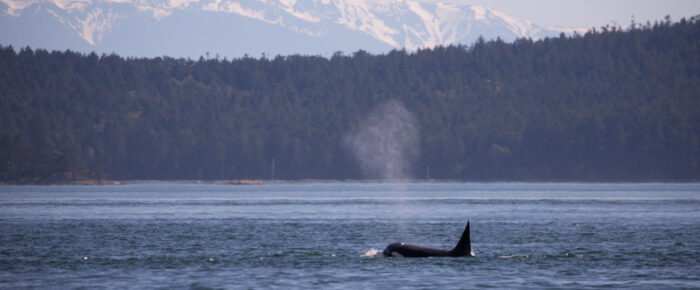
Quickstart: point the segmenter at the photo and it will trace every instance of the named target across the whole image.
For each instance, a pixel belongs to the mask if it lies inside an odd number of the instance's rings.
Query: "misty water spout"
[[[411,178],[412,165],[418,154],[418,127],[414,117],[399,101],[389,101],[374,108],[357,127],[344,137],[345,146],[352,152],[367,179],[398,180]]]

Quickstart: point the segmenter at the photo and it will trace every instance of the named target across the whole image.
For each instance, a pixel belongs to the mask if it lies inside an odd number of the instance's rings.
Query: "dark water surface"
[[[0,186],[0,288],[332,288],[526,288],[700,288],[700,184],[417,183],[403,184],[377,183],[277,183],[255,186],[232,186],[209,184],[160,183],[113,186]],[[391,242],[401,241],[448,250],[455,245],[468,218],[471,222],[474,257],[409,259],[383,258],[378,252]]]

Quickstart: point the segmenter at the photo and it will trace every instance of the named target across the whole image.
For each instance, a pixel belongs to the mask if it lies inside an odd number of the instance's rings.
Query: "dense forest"
[[[467,46],[448,46],[409,52],[397,50],[377,56],[361,51],[327,57],[301,55],[231,59],[123,58],[117,55],[100,55],[0,46],[0,183],[47,183],[89,179],[131,180],[136,179],[344,179],[377,178],[364,174],[341,140],[376,106],[391,101],[402,104],[416,118],[420,145],[410,173],[415,178],[470,180],[581,181],[663,181],[700,180],[700,18],[666,21],[626,28],[606,27],[577,35],[539,40],[520,39],[512,43],[482,40]]]

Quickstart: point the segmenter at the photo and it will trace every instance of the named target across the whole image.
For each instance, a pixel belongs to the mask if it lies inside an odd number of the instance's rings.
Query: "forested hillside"
[[[384,55],[371,55],[361,51],[346,55],[339,53],[330,58],[311,56],[286,56],[236,59],[202,58],[194,60],[168,58],[128,59],[116,56],[0,47],[0,182],[38,183],[90,179],[269,179],[332,179],[373,178],[362,174],[351,154],[342,146],[342,139],[373,107],[394,99],[414,115],[419,127],[419,151],[413,165],[413,177],[424,178],[429,167],[430,178],[468,180],[576,180],[587,181],[700,180],[700,21],[696,19],[648,24],[628,31],[607,27],[584,35],[534,41],[522,39],[512,43],[480,41],[470,46],[449,46],[415,52],[393,51]]]

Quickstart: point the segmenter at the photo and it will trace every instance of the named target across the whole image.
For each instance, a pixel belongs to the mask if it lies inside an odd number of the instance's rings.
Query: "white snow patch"
[[[121,18],[121,16],[111,13],[111,10],[105,14],[101,8],[97,8],[88,14],[86,18],[81,20],[77,18],[75,23],[69,23],[70,27],[77,31],[80,37],[90,44],[95,45],[101,41],[103,35],[111,29],[112,25],[117,19]]]
[[[245,8],[240,4],[236,2],[228,1],[224,2],[220,0],[216,0],[203,7],[203,10],[208,11],[219,12],[223,12],[227,13],[236,14],[253,19],[262,21],[273,24],[280,24],[282,19],[271,20],[265,19],[265,10],[257,10]]]
[[[294,0],[279,0],[279,2],[283,5],[287,7],[293,7],[296,3],[298,1]]]
[[[445,45],[456,42],[461,34],[459,32],[468,20],[463,10],[456,6],[442,3],[437,3],[433,12],[429,11],[416,2],[411,1],[407,2],[409,10],[421,19],[424,27],[414,27],[404,24],[402,27],[406,35],[405,42],[405,48],[412,50],[422,48],[431,48],[440,45]],[[418,39],[418,43],[413,43],[412,38]],[[465,31],[469,31],[470,27],[467,27]]]
[[[76,10],[79,11],[83,11],[87,6],[92,4],[92,1],[88,0],[79,1],[73,0],[53,0],[52,2],[58,7],[63,10],[70,11]]]
[[[293,5],[289,5],[284,7],[281,9],[294,17],[308,22],[312,22],[316,23],[321,21],[321,19],[320,18],[313,15],[309,12],[304,12],[298,11],[294,9]],[[292,2],[296,2],[294,1],[289,1]]]
[[[47,9],[47,12],[53,16],[62,24],[66,24],[66,22],[62,16],[61,16],[57,13],[51,9]]]
[[[431,23],[431,24],[435,21],[435,17],[428,11],[424,9],[423,9],[419,3],[414,1],[408,1],[407,4],[409,9],[418,16],[426,23]]]
[[[5,12],[10,15],[16,16],[20,16],[20,11],[34,4],[39,2],[39,0],[0,0],[1,3],[3,3],[8,6],[7,10]]]
[[[476,20],[485,20],[486,18],[486,12],[487,8],[483,6],[471,6],[470,9],[474,12],[474,16]]]
[[[193,3],[197,3],[201,0],[170,0],[166,2],[162,3],[155,3],[151,1],[135,0],[107,0],[108,2],[117,3],[133,3],[137,7],[139,11],[148,11],[152,13],[155,19],[160,20],[168,16],[172,15],[175,9],[184,9]]]
[[[168,7],[172,9],[178,8],[176,9],[182,9],[188,7],[190,4],[199,2],[199,0],[170,0],[168,3]]]
[[[152,13],[152,15],[156,20],[160,20],[172,14],[172,11],[167,10],[159,7],[156,7],[144,5],[139,5],[141,6],[137,6],[138,10],[141,11],[147,11],[151,13]]]
[[[406,25],[402,26],[406,32],[410,32],[421,41],[417,44],[412,44],[407,36],[406,41],[407,39],[406,46],[410,49],[416,49],[422,47],[432,47],[438,45],[441,41],[440,24],[434,15],[421,7],[419,3],[412,1],[407,2],[409,10],[419,17],[423,23],[425,33],[421,33],[420,30],[415,29]]]
[[[523,20],[513,17],[507,15],[499,11],[491,9],[492,8],[487,8],[488,12],[492,15],[501,19],[505,22],[510,26],[512,31],[518,35],[523,37],[528,36],[535,36],[533,35],[540,31],[536,29],[531,21]]]
[[[398,31],[390,27],[372,13],[372,7],[377,3],[368,3],[364,0],[358,0],[354,1],[346,1],[348,2],[339,1],[334,3],[340,11],[341,15],[339,19],[335,23],[343,25],[350,29],[360,31],[366,33],[379,40],[393,47],[399,47],[398,43],[393,37],[393,35],[397,35]],[[391,0],[387,0],[383,2],[379,1],[381,4]]]

